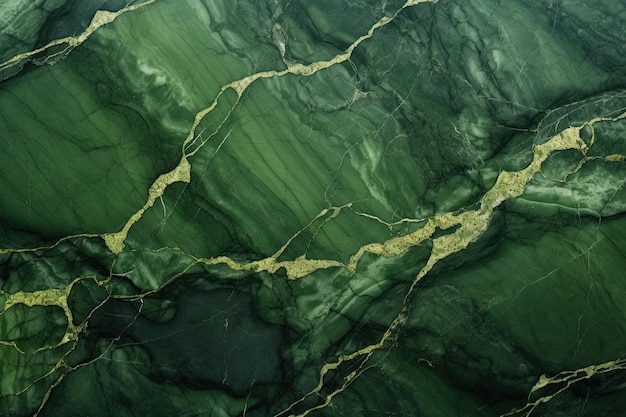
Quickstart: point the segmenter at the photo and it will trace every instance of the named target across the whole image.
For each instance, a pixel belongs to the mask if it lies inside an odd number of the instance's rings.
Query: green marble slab
[[[626,21],[626,1],[296,0],[145,0],[141,1],[7,0],[0,5],[0,416],[275,416],[569,417],[626,415]]]

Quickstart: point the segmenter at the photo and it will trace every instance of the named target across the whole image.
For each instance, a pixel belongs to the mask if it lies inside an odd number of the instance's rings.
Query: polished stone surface
[[[142,1],[7,0],[0,7],[0,416],[495,416],[619,416],[626,407],[626,31],[626,1],[364,0],[146,0]]]

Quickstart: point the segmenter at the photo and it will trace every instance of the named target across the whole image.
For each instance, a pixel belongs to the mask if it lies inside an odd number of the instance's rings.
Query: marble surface
[[[374,0],[146,0],[142,1],[8,0],[0,7],[0,416],[500,416],[619,416],[626,407],[626,1]]]

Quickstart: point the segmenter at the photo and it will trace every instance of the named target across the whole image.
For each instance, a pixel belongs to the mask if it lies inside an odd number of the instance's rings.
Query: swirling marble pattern
[[[142,1],[10,0],[0,6],[0,267],[0,416],[443,416],[614,416],[626,409],[626,274],[626,57],[626,1],[440,1],[146,0]]]

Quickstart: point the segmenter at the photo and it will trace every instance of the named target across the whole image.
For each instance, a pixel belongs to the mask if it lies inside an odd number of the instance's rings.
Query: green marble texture
[[[238,0],[8,0],[0,6],[0,416],[274,416],[573,417],[626,415],[626,4],[625,0],[473,0]]]

